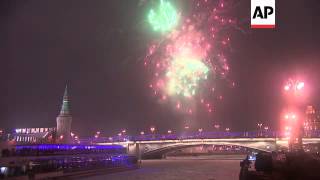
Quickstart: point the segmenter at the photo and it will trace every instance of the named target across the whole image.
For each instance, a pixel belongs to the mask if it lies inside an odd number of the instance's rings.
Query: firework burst
[[[160,0],[160,3],[158,9],[154,10],[155,9],[151,9],[148,15],[148,21],[155,31],[159,31],[164,32],[172,30],[177,24],[178,20],[178,16],[177,12],[173,6],[168,2],[165,0]]]
[[[222,99],[222,96],[215,93],[216,81],[217,78],[226,78],[229,71],[229,67],[225,53],[229,45],[230,37],[222,31],[236,22],[226,16],[226,4],[221,1],[195,0],[191,2],[191,15],[185,15],[181,12],[180,25],[174,29],[170,29],[161,39],[150,45],[147,54],[145,58],[144,65],[148,68],[152,75],[152,79],[149,86],[153,91],[154,95],[164,101],[168,101],[172,102],[177,110],[188,114],[192,114],[198,106],[194,104],[199,104],[206,109],[210,114],[213,110],[212,103],[214,99]]]

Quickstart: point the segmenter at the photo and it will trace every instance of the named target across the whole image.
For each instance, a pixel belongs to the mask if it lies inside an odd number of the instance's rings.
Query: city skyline
[[[149,90],[141,59],[147,48],[144,44],[151,38],[142,36],[145,27],[137,27],[141,22],[136,19],[143,15],[144,6],[139,5],[138,1],[118,1],[96,2],[89,5],[80,0],[77,4],[53,2],[37,3],[32,1],[18,4],[13,8],[14,1],[2,3],[13,11],[2,11],[5,22],[1,35],[6,39],[0,43],[4,46],[4,65],[1,71],[4,87],[1,91],[2,107],[0,113],[0,128],[37,127],[54,127],[56,117],[59,113],[64,88],[68,83],[73,119],[72,130],[76,132],[83,132],[83,135],[90,135],[98,130],[112,134],[116,134],[122,129],[135,130],[137,134],[142,130],[148,130],[152,125],[165,132],[169,129],[182,129],[186,117],[178,113],[168,106],[157,102]],[[232,40],[231,45],[232,51],[229,55],[231,72],[230,80],[235,82],[234,88],[221,83],[220,90],[223,100],[219,101],[212,100],[216,110],[210,116],[199,113],[193,120],[197,128],[204,128],[216,122],[232,129],[238,130],[255,129],[258,121],[273,127],[277,127],[283,105],[281,93],[284,83],[290,76],[297,76],[306,82],[306,87],[310,88],[310,98],[307,105],[320,106],[319,88],[316,78],[320,76],[318,71],[320,64],[319,58],[320,26],[315,17],[320,15],[316,8],[319,1],[302,2],[294,1],[289,5],[283,2],[277,2],[278,11],[277,18],[277,31],[271,30],[250,30],[247,24],[240,24],[241,31],[235,30],[231,32]],[[249,12],[248,7],[249,2],[241,2],[236,9],[235,17],[244,20]],[[290,16],[296,12],[300,12],[299,16]],[[118,15],[114,21],[112,14]]]

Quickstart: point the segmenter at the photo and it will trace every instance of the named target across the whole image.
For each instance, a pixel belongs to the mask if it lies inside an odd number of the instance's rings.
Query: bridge
[[[162,140],[140,141],[134,141],[106,143],[97,143],[102,145],[111,144],[119,144],[127,147],[128,153],[133,155],[137,155],[143,159],[154,158],[160,158],[167,153],[173,151],[189,147],[193,147],[203,145],[233,145],[237,146],[244,147],[255,150],[269,152],[274,151],[278,149],[288,148],[288,138],[231,138],[229,139],[194,139],[172,140]],[[303,144],[313,144],[320,143],[320,138],[303,138]]]
[[[110,137],[107,141],[94,143],[103,145],[110,144],[118,144],[122,145],[126,147],[129,154],[136,155],[142,159],[155,158],[159,158],[163,157],[166,153],[185,148],[189,147],[193,147],[203,145],[227,145],[234,146],[245,147],[249,149],[260,151],[270,152],[281,149],[288,149],[288,138],[284,137],[276,137],[277,133],[273,132],[266,133],[262,134],[249,132],[241,133],[225,133],[221,134],[215,132],[208,133],[198,134],[191,136],[190,134],[186,135],[176,136],[178,135],[149,135],[134,137],[126,137],[122,139],[118,139],[111,141]],[[320,143],[320,137],[318,133],[317,136],[303,138],[303,144],[313,144]]]

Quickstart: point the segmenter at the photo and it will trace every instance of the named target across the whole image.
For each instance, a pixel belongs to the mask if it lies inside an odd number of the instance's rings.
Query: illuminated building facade
[[[14,141],[19,144],[20,143],[50,143],[54,142],[55,133],[56,129],[57,128],[53,127],[51,128],[21,128],[15,129],[13,133],[14,135]]]
[[[311,137],[314,131],[320,130],[320,116],[319,111],[318,111],[312,106],[307,106],[305,114],[304,129],[305,135]]]

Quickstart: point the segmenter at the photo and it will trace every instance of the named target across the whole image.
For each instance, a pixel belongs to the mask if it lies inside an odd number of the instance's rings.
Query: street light
[[[287,137],[291,139],[292,139],[291,135],[293,135],[297,133],[298,129],[295,127],[298,127],[297,122],[298,124],[298,117],[296,113],[292,111],[287,112],[284,116],[285,123],[284,121],[285,129],[285,137]]]
[[[200,133],[204,130],[201,128],[198,129],[199,133]]]
[[[97,131],[95,135],[94,134],[94,138],[98,138],[100,135],[101,134],[100,131]]]
[[[294,121],[298,118],[297,117],[296,113],[292,112],[288,112],[290,113],[286,113],[284,116],[285,121],[286,120]]]
[[[286,92],[290,92],[297,93],[302,90],[304,89],[305,85],[306,84],[302,81],[298,80],[289,79],[286,83],[284,87],[284,89]]]
[[[298,90],[302,90],[304,87],[304,82],[298,82],[296,86],[297,91]]]
[[[156,130],[156,128],[154,127],[150,127],[151,134],[155,135],[154,134],[154,133]]]
[[[117,134],[118,136],[118,140],[120,143],[122,136],[121,138],[122,134],[121,132]]]
[[[169,130],[167,131],[169,135],[170,134],[172,133],[172,130]]]
[[[140,135],[144,135],[145,134],[143,130],[142,132],[141,130]]]
[[[284,88],[285,91],[289,91],[290,90],[290,86],[289,85],[285,85]]]
[[[283,117],[285,117],[285,119],[289,119],[289,115],[287,114]]]
[[[152,137],[153,139],[156,138],[155,135],[156,128],[152,126],[151,128],[150,126],[150,130],[152,134]]]
[[[225,128],[225,131],[228,133],[225,135],[229,136],[229,134],[230,128]]]

